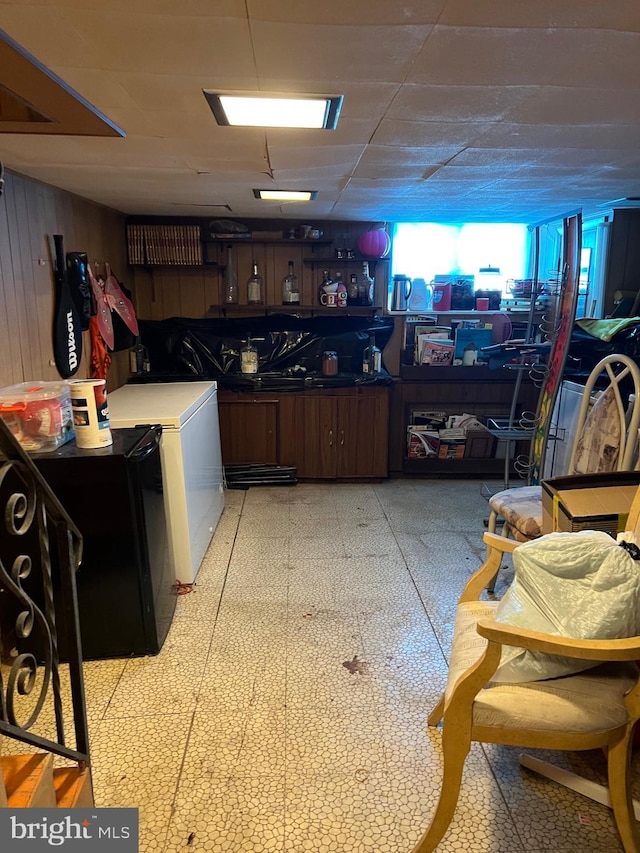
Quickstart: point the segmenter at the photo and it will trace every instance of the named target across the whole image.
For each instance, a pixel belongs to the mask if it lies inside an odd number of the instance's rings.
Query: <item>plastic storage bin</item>
[[[50,451],[74,438],[75,434],[69,387],[67,382],[43,382],[27,382],[0,388],[0,415],[24,449],[29,452]]]

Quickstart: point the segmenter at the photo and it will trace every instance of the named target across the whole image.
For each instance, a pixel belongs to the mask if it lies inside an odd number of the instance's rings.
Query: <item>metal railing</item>
[[[89,747],[75,578],[82,555],[82,536],[31,459],[22,449],[4,422],[0,420],[0,734],[77,762],[81,768],[89,767]],[[40,735],[34,731],[50,711],[52,701],[54,723]],[[65,729],[70,717],[76,745],[71,747]],[[63,633],[67,666],[61,666],[60,641]],[[66,689],[67,679],[70,694],[71,714],[64,718],[69,708]]]

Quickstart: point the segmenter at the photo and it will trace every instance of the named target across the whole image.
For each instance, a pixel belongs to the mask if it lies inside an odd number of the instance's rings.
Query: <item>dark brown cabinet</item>
[[[386,477],[388,473],[389,392],[387,388],[370,386],[308,391],[264,395],[224,391],[219,393],[219,413],[223,464],[264,463],[296,466],[299,479],[353,479]]]
[[[287,433],[283,435],[281,458],[284,464],[297,466],[299,476],[311,479],[379,478],[388,476],[388,423],[389,415],[388,390],[384,387],[337,389],[331,392],[294,394],[281,401]]]
[[[223,465],[256,463],[279,464],[278,434],[279,402],[277,398],[221,391],[219,395],[218,406]]]

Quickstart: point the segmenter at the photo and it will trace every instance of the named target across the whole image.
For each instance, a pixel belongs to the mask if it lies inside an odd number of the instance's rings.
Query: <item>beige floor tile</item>
[[[482,532],[489,511],[478,481],[411,481],[364,484],[300,484],[295,487],[228,491],[225,511],[201,566],[193,593],[178,598],[176,616],[163,650],[155,657],[86,663],[85,676],[97,806],[139,806],[142,853],[408,853],[429,822],[441,788],[441,730],[427,730],[426,717],[444,689],[456,602],[462,586],[483,560]],[[473,745],[465,770],[458,808],[437,853],[607,853],[621,850],[610,811],[519,767],[514,748]],[[599,753],[550,756],[589,778],[602,779],[603,763]],[[513,574],[510,566],[500,573],[496,594],[500,596]],[[636,796],[640,796],[640,750],[634,758]],[[37,726],[52,728],[52,707],[47,708]]]

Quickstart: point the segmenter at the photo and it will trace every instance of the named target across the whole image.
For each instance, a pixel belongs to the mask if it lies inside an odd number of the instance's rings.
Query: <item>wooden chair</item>
[[[585,386],[577,421],[568,474],[585,474],[603,472],[632,470],[637,462],[638,429],[640,425],[640,367],[627,355],[613,354],[604,358],[593,368]],[[529,541],[542,535],[542,489],[540,485],[504,489],[492,496],[489,501],[491,511],[488,523],[488,532],[495,533],[499,517],[503,518],[502,535],[521,541]],[[634,405],[628,425],[626,421],[626,401],[621,392],[620,385],[623,380],[631,380],[638,405]],[[590,400],[596,384],[604,373],[608,382],[593,407]],[[488,581],[487,588],[493,591],[497,574]]]
[[[640,853],[640,834],[634,818],[630,789],[629,771],[633,726],[640,717],[640,674],[635,661],[640,659],[640,636],[613,640],[579,640],[516,628],[495,622],[497,602],[478,600],[489,578],[497,571],[505,552],[513,552],[520,543],[487,532],[488,557],[482,567],[470,578],[460,598],[457,609],[448,680],[444,694],[428,718],[428,726],[437,726],[442,719],[442,741],[444,769],[440,798],[431,824],[411,853],[433,852],[446,832],[457,806],[464,763],[472,741],[551,750],[588,750],[601,747],[608,757],[608,796],[625,853]],[[543,681],[505,684],[490,681],[500,662],[503,644],[545,653],[603,662],[595,668],[577,674]],[[640,488],[630,512],[629,527],[640,533]]]
[[[568,474],[585,474],[601,472],[633,470],[636,463],[638,431],[640,423],[640,367],[627,355],[613,354],[602,359],[593,369],[586,382],[578,417]],[[489,499],[491,512],[488,525],[489,532],[495,532],[498,518],[504,518],[502,534],[520,541],[528,541],[542,535],[542,491],[539,485],[504,489]],[[628,378],[633,382],[633,391],[639,404],[634,407],[628,424],[626,424],[626,405],[620,389],[620,383]],[[595,404],[591,407],[591,395],[603,373],[609,382]]]

